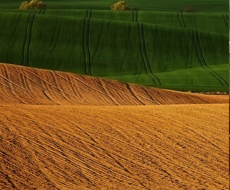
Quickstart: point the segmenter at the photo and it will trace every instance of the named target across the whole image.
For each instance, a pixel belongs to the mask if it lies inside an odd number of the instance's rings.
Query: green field
[[[103,1],[58,1],[50,0],[44,1],[49,9],[43,10],[30,10],[22,11],[18,9],[21,1],[0,1],[0,26],[5,30],[0,30],[0,62],[77,73],[118,80],[126,82],[171,89],[190,91],[229,91],[229,69],[227,53],[229,52],[227,44],[229,31],[229,16],[225,1],[201,1],[177,0],[173,1],[163,0],[126,1],[131,7],[138,7],[141,11],[109,11],[109,6],[115,2]],[[198,13],[185,13],[180,12],[187,4],[197,8]]]
[[[182,10],[188,6],[193,6],[197,11],[202,12],[221,12],[228,13],[229,9],[228,8],[229,6],[228,1],[224,0],[169,0],[126,0],[125,2],[132,8],[137,7],[141,10],[157,11],[161,11],[178,12]],[[47,5],[47,9],[91,9],[104,10],[108,10],[113,3],[118,2],[114,0],[108,1],[110,0],[53,0],[43,0]],[[15,9],[19,7],[22,0],[0,0],[0,9]]]
[[[228,60],[227,56],[228,27],[226,23],[227,15],[223,14],[187,14],[151,12],[119,12],[82,10],[82,11],[47,10],[45,11],[37,11],[38,14],[25,12],[21,13],[17,11],[3,11],[0,15],[0,25],[5,29],[0,31],[0,61],[34,67],[65,71],[120,80],[124,82],[128,82],[151,86],[156,86],[166,88],[185,90],[195,90],[199,89],[209,91],[217,90],[222,91],[228,91]],[[202,19],[207,19],[206,25],[201,23]],[[147,19],[154,16],[154,20]],[[210,23],[213,17],[213,24]]]

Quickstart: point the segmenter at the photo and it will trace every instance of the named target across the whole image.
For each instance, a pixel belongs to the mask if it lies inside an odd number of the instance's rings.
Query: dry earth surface
[[[106,189],[142,189],[165,190],[170,189],[207,190],[220,190],[229,188],[228,147],[228,125],[229,121],[228,96],[220,95],[206,95],[177,92],[120,83],[115,81],[59,72],[50,71],[5,64],[0,64],[0,189],[59,189],[63,190]]]

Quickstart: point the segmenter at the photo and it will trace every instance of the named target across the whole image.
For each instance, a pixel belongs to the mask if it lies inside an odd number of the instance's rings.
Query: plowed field
[[[114,81],[72,74],[4,64],[0,64],[0,189],[69,189],[73,190],[96,189],[150,189],[155,190],[162,189],[215,190],[228,189],[229,185],[228,152],[228,128],[229,118],[228,96],[219,96],[184,93],[127,84]]]

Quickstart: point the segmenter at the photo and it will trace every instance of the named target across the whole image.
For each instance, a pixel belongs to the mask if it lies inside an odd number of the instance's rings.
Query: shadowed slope
[[[228,96],[212,96],[178,92],[145,87],[125,83],[86,76],[73,74],[32,68],[5,64],[0,64],[0,104],[13,104],[17,103],[28,104],[37,104],[44,105],[48,104],[69,105],[138,105],[183,104],[220,103],[228,103]]]

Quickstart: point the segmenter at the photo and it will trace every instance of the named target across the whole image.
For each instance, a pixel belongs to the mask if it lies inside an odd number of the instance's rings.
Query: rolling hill
[[[115,79],[127,82],[172,89],[191,91],[228,91],[228,58],[225,56],[228,51],[227,47],[228,35],[227,21],[228,17],[224,14],[218,14],[214,15],[206,14],[177,14],[173,13],[169,14],[143,12],[116,13],[96,11],[73,11],[68,13],[61,11],[48,10],[45,14],[24,13],[12,12],[4,12],[0,14],[0,21],[2,26],[5,30],[1,30],[0,40],[2,45],[0,48],[0,61],[8,63],[18,64],[26,66],[70,72]],[[154,15],[158,18],[149,23],[148,19]],[[201,18],[206,18],[207,24],[202,25]],[[170,26],[168,17],[174,20]],[[213,26],[207,23],[210,23],[215,17]],[[63,13],[63,15],[57,13],[59,12]]]
[[[164,90],[122,83],[93,77],[6,64],[0,64],[0,189],[92,189],[133,189],[137,190],[174,189],[178,190],[191,189],[227,189],[229,185],[228,172],[228,125],[229,121],[228,96],[216,95],[207,95],[187,93]]]

